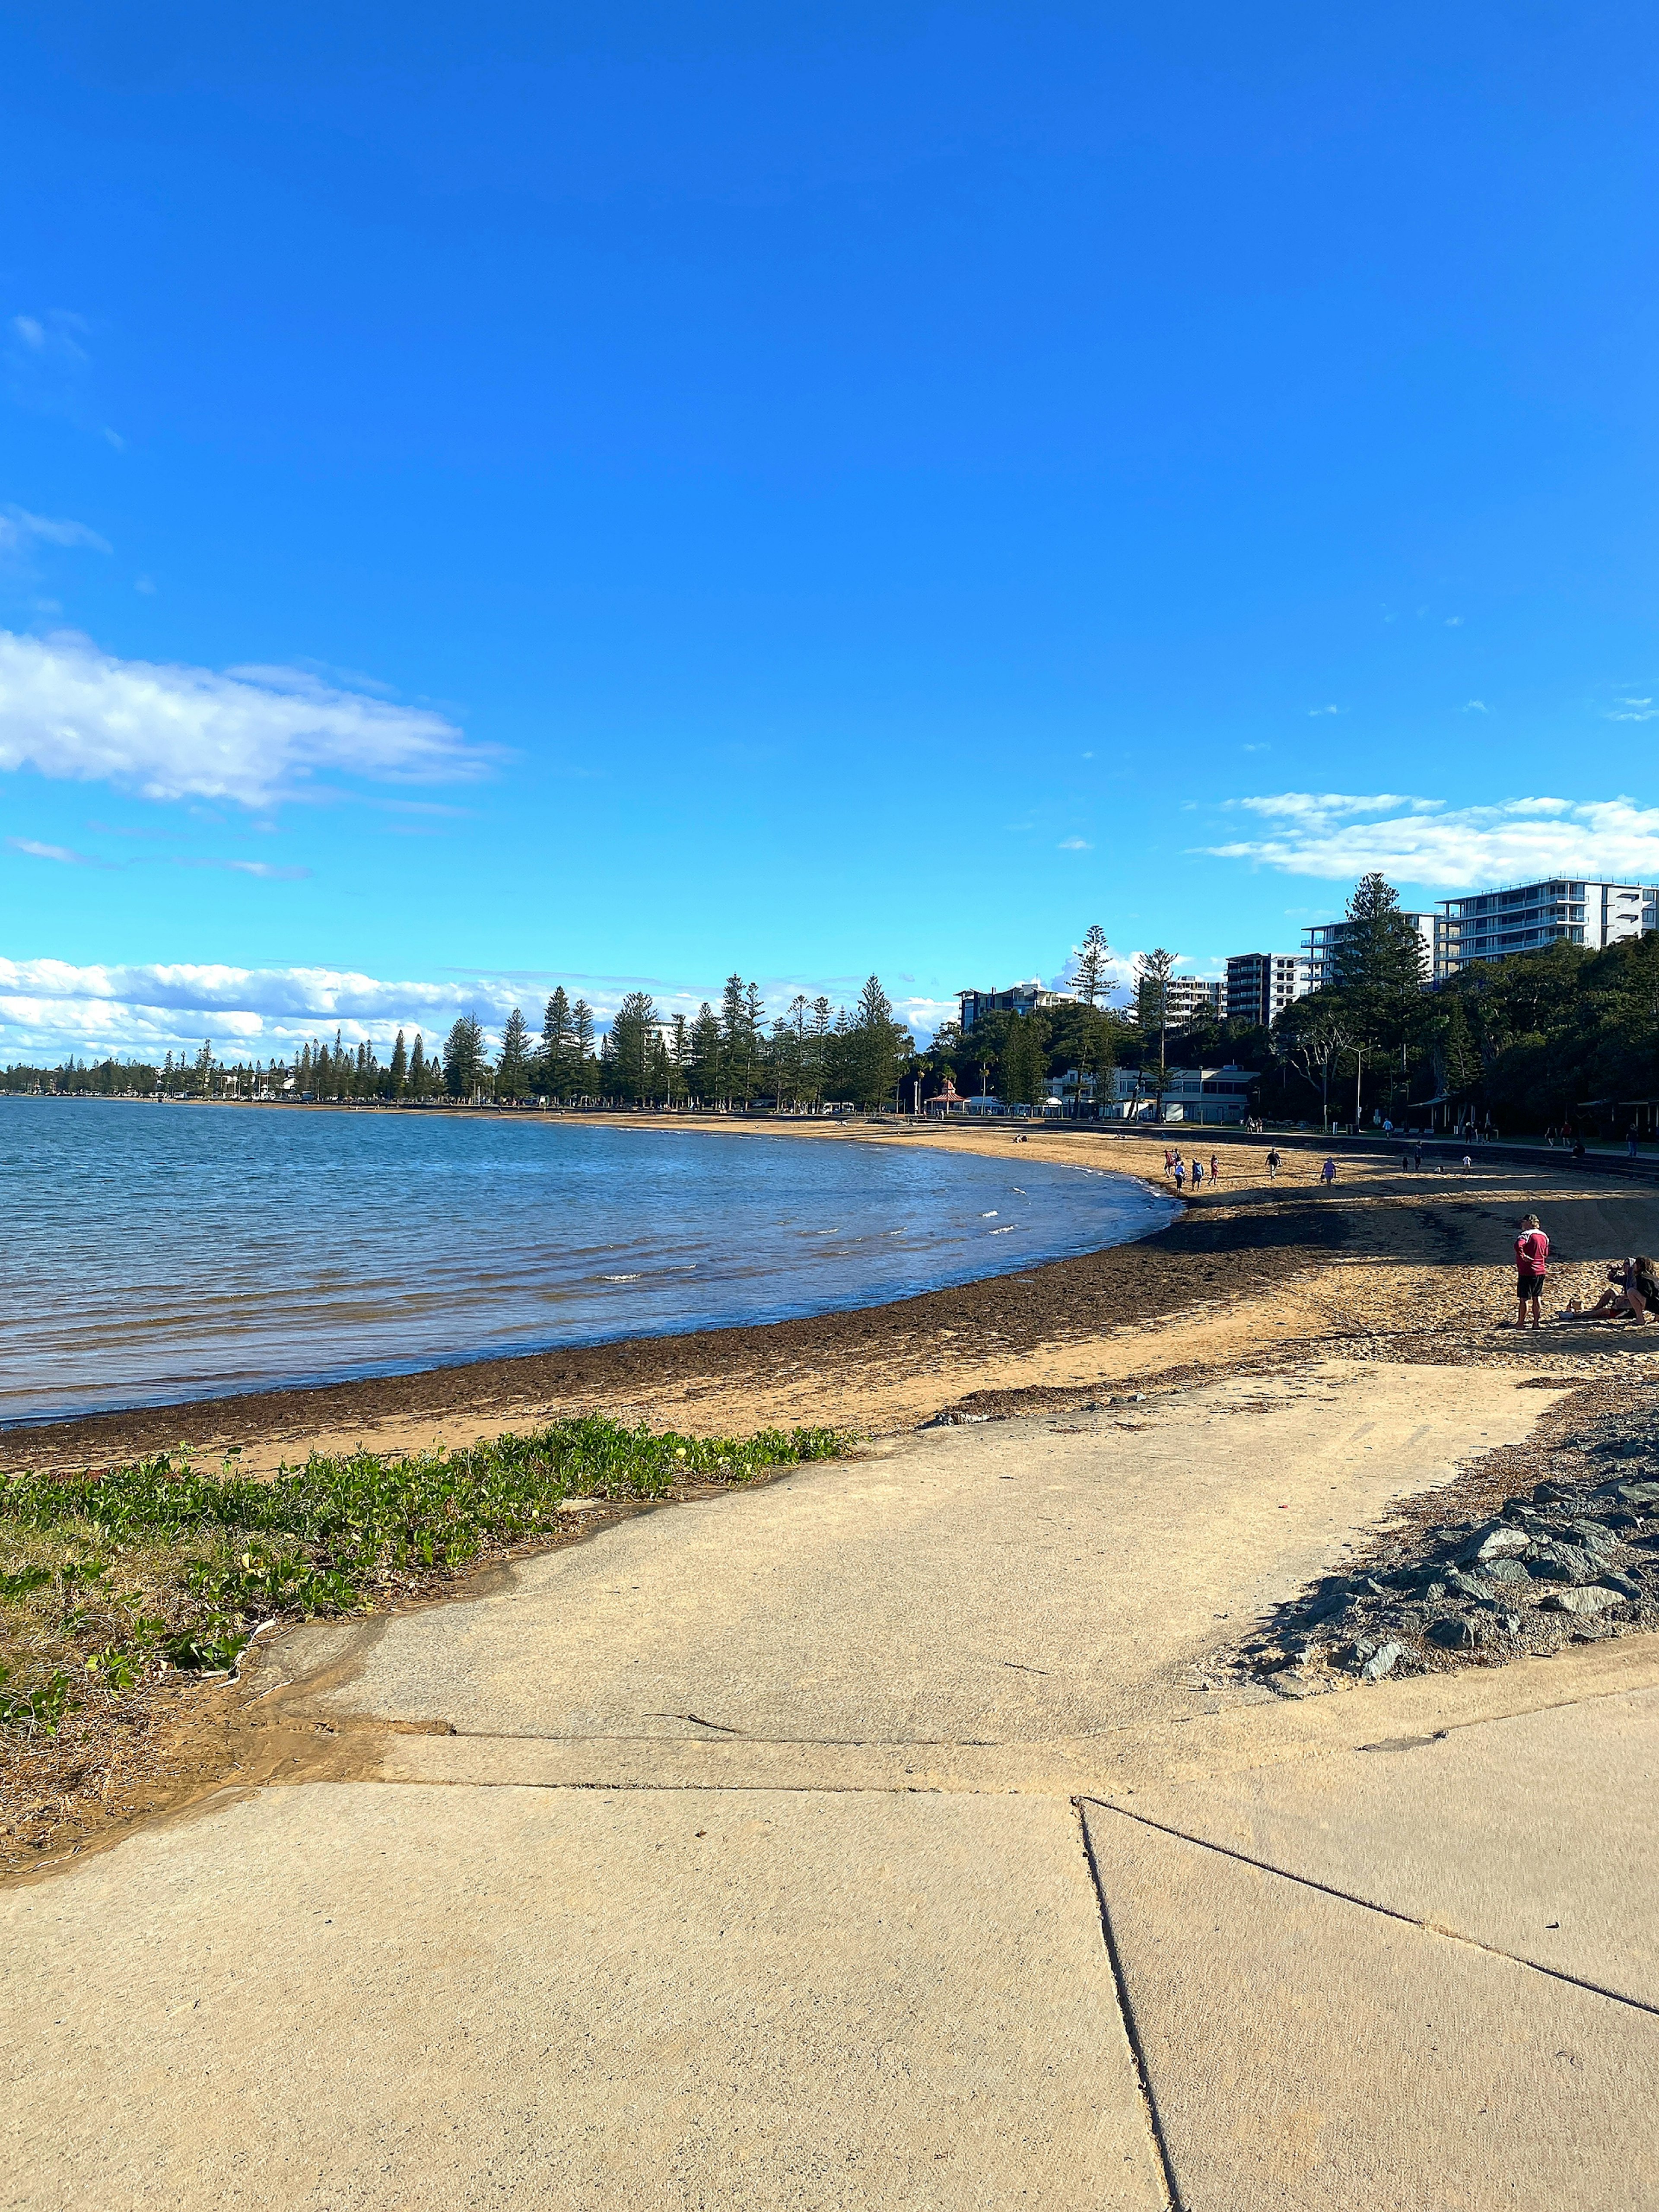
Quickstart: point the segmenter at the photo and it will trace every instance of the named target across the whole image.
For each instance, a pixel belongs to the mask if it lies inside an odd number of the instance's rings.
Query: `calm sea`
[[[270,1110],[1,1097],[0,1425],[268,1386],[417,1369],[482,1355],[763,1321],[882,1301],[1139,1237],[1174,1218],[1172,1202],[1138,1181],[1098,1171],[938,1152],[902,1137],[878,1143],[640,1129],[493,1117]]]

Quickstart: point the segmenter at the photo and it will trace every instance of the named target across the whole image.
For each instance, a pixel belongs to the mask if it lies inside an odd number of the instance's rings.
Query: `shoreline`
[[[1232,1136],[1219,1188],[1206,1188],[1170,1226],[1127,1243],[896,1299],[783,1320],[457,1360],[408,1372],[176,1401],[0,1430],[0,1470],[99,1466],[188,1443],[205,1455],[235,1449],[244,1471],[263,1476],[317,1451],[420,1449],[587,1412],[706,1434],[826,1423],[883,1435],[954,1413],[967,1419],[1170,1373],[1337,1355],[1483,1364],[1510,1359],[1522,1347],[1492,1329],[1513,1295],[1507,1261],[1514,1213],[1534,1205],[1549,1208],[1558,1294],[1597,1287],[1597,1261],[1659,1242],[1659,1202],[1621,1178],[1557,1162],[1482,1158],[1468,1171],[1401,1175],[1396,1163],[1349,1156],[1331,1193],[1317,1190],[1299,1153],[1272,1186],[1259,1164],[1271,1141]],[[1101,1167],[1162,1188],[1164,1128],[1147,1138],[1030,1126],[1025,1161]],[[824,1121],[777,1124],[624,1115],[616,1126],[884,1144],[896,1132]],[[1586,1329],[1548,1332],[1531,1346],[1571,1363],[1644,1357],[1659,1347],[1659,1333]],[[943,1125],[925,1131],[934,1146],[990,1156],[1009,1146],[1011,1130]]]
[[[1216,1294],[1244,1262],[1257,1289],[1281,1281],[1342,1242],[1343,1215],[1316,1197],[1290,1195],[1259,1212],[1189,1201],[1182,1218],[1142,1238],[905,1297],[772,1322],[619,1338],[531,1352],[477,1356],[400,1373],[208,1396],[0,1429],[0,1468],[84,1465],[143,1456],[187,1440],[203,1450],[296,1442],[304,1436],[383,1433],[389,1424],[457,1441],[493,1419],[633,1406],[666,1393],[725,1397],[732,1385],[821,1387],[831,1378],[841,1390],[886,1362],[896,1345],[923,1331],[970,1356],[996,1344],[1015,1356],[1064,1339],[1168,1315]],[[720,1418],[678,1425],[721,1427]]]

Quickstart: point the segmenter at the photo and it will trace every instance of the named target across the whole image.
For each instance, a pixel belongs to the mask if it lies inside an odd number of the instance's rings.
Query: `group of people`
[[[1187,1179],[1190,1176],[1194,1194],[1201,1188],[1207,1172],[1202,1158],[1195,1154],[1190,1164],[1184,1160],[1179,1150],[1165,1147],[1165,1173],[1175,1183],[1178,1194],[1183,1190]],[[1219,1180],[1218,1156],[1212,1151],[1208,1163],[1207,1176],[1212,1184]]]
[[[1632,1320],[1639,1324],[1659,1318],[1659,1263],[1646,1255],[1632,1255],[1606,1271],[1606,1285],[1595,1306],[1583,1306],[1575,1300],[1565,1306],[1555,1318],[1565,1321]],[[1517,1285],[1516,1327],[1539,1328],[1549,1260],[1549,1240],[1535,1213],[1523,1215],[1515,1244]]]

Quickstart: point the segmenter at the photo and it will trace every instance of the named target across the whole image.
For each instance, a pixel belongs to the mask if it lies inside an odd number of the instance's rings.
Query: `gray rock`
[[[1497,1521],[1480,1529],[1456,1555],[1462,1563],[1484,1565],[1498,1557],[1527,1552],[1532,1540],[1526,1530]]]
[[[1484,1570],[1486,1577],[1492,1583],[1525,1584],[1531,1579],[1526,1565],[1520,1559],[1499,1558],[1488,1563]]]
[[[1436,1578],[1427,1581],[1423,1586],[1422,1595],[1428,1602],[1437,1602],[1443,1600],[1446,1594],[1446,1584],[1443,1580]]]
[[[1496,1604],[1495,1594],[1489,1583],[1466,1573],[1455,1571],[1447,1576],[1445,1586],[1447,1593],[1484,1606]]]
[[[1402,1647],[1396,1642],[1389,1642],[1382,1644],[1364,1662],[1360,1669],[1363,1679],[1372,1681],[1381,1679],[1391,1671],[1401,1656]]]
[[[1659,1504],[1659,1481],[1624,1482],[1615,1486],[1614,1494],[1623,1502],[1628,1504],[1646,1505]]]
[[[1609,1589],[1591,1586],[1552,1591],[1540,1601],[1540,1610],[1563,1613],[1583,1618],[1595,1616],[1626,1601],[1620,1594]]]
[[[1571,1532],[1586,1549],[1606,1549],[1617,1542],[1618,1537],[1603,1522],[1579,1518],[1571,1522]]]
[[[1461,1616],[1444,1616],[1431,1624],[1427,1632],[1429,1640],[1440,1648],[1449,1650],[1467,1650],[1477,1648],[1482,1638],[1475,1623]]]
[[[1539,1548],[1526,1561],[1529,1574],[1536,1579],[1577,1584],[1590,1582],[1596,1573],[1596,1564],[1582,1548],[1562,1543]]]
[[[1639,1601],[1643,1595],[1642,1584],[1631,1577],[1614,1571],[1607,1571],[1602,1573],[1595,1588],[1607,1588],[1613,1590],[1628,1599]]]

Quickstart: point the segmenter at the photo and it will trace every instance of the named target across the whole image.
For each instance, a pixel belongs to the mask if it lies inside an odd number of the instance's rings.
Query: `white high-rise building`
[[[1595,950],[1659,928],[1659,888],[1638,884],[1616,884],[1559,877],[1441,901],[1449,939],[1452,969],[1473,961],[1494,959],[1564,942]]]

